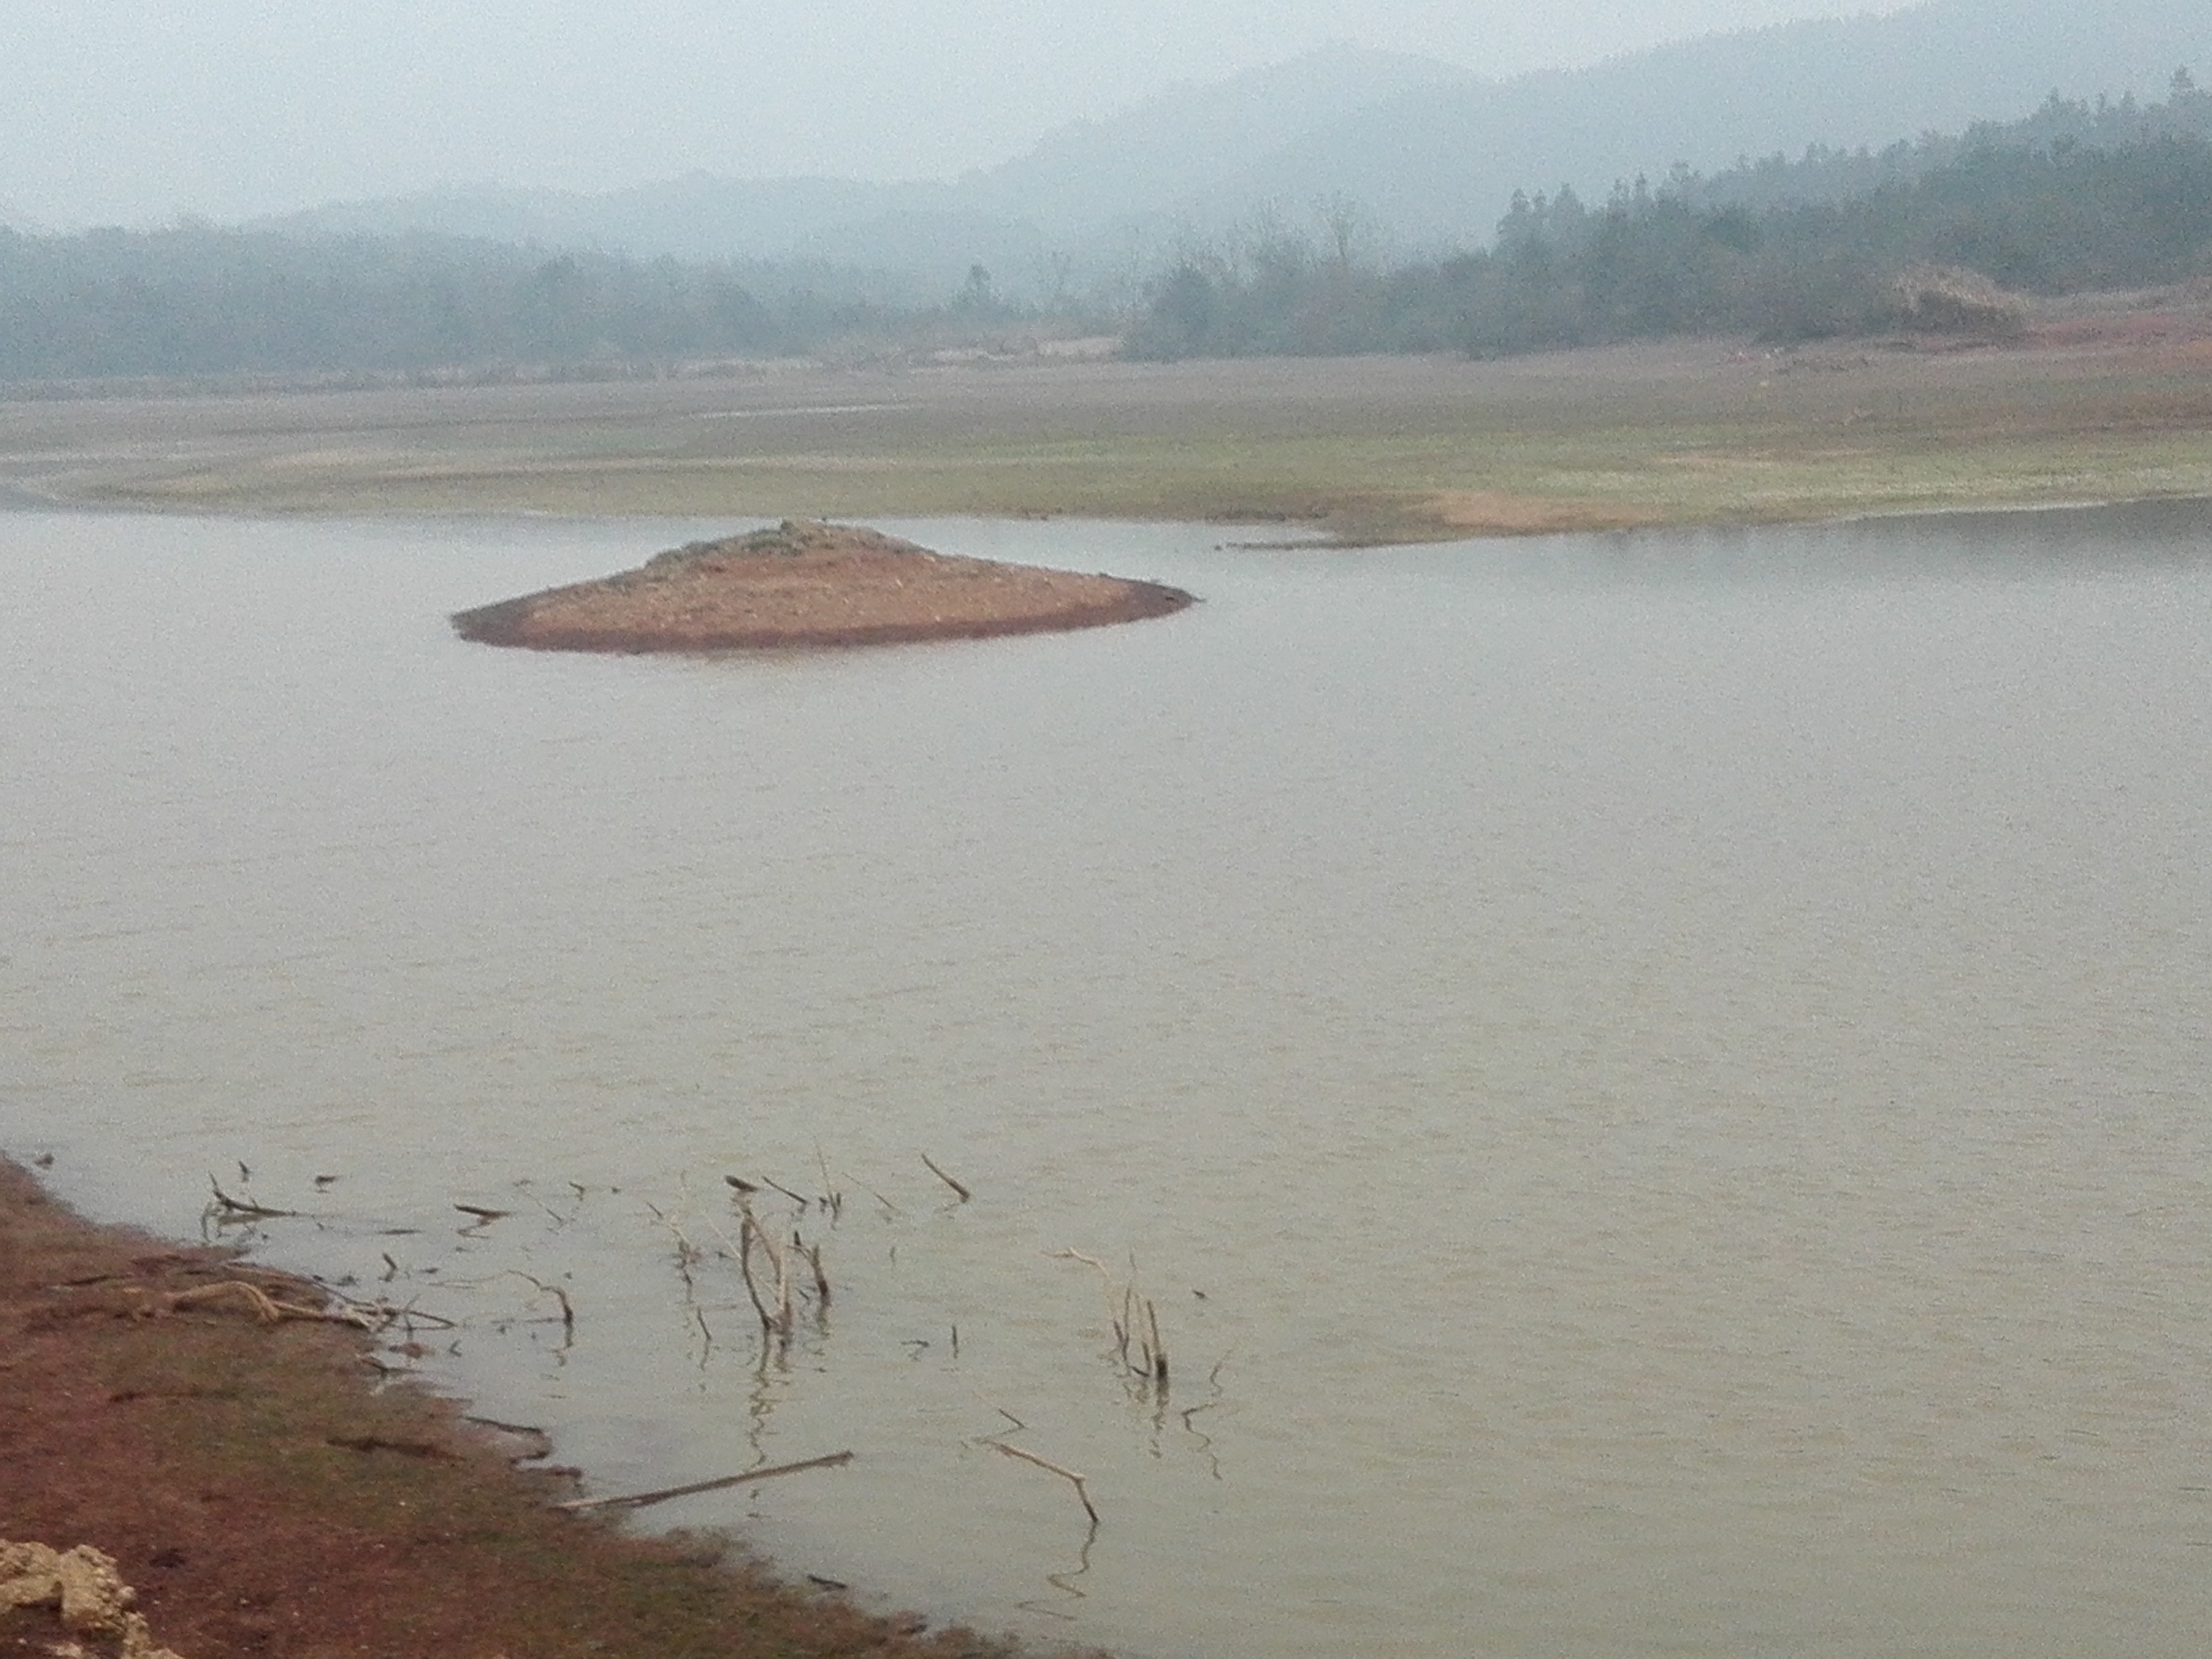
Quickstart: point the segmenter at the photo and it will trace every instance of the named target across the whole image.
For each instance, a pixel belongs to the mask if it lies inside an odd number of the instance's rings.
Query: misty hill
[[[2144,103],[2128,94],[2118,100],[2071,100],[2053,93],[2027,118],[2008,123],[1978,121],[1958,133],[1923,132],[1917,139],[1900,139],[1881,149],[1810,146],[1798,157],[1777,152],[1706,176],[1679,165],[1670,169],[1662,187],[1691,206],[1763,209],[1834,202],[1912,182],[1988,149],[2054,151],[2133,148],[2170,137],[2212,141],[2212,99],[2198,89],[2186,68],[2177,68],[2164,102]]]
[[[1486,241],[1515,191],[1573,187],[1601,197],[1615,180],[1821,145],[1846,150],[2029,110],[2050,94],[2156,96],[2180,64],[2212,72],[2212,9],[2199,0],[1929,0],[1891,15],[1809,21],[1677,43],[1584,69],[1491,80],[1422,58],[1338,46],[1211,85],[1174,88],[1108,120],[1079,124],[1049,135],[1027,155],[952,182],[886,184],[821,179],[735,180],[698,175],[602,195],[493,189],[356,204],[291,216],[271,227],[304,232],[423,230],[683,258],[797,258],[884,272],[884,297],[915,301],[945,296],[977,262],[992,270],[1002,293],[1036,295],[1154,261],[1179,235],[1214,234],[1268,207],[1301,217],[1323,196],[1357,201],[1370,232],[1386,246],[1432,248]]]
[[[1122,339],[1130,355],[1164,358],[1456,349],[1484,356],[1679,333],[1752,335],[1774,341],[1905,331],[1999,340],[2025,331],[2032,309],[2025,297],[2198,283],[2212,278],[2212,96],[2178,70],[2161,104],[2048,100],[2027,118],[1867,152],[1815,152],[1796,162],[1771,158],[1708,176],[1678,168],[1661,185],[1620,184],[1593,206],[1571,188],[1515,195],[1492,246],[1381,266],[1348,257],[1334,239],[1277,228],[1189,246],[1158,282]]]
[[[1492,246],[1379,262],[1332,226],[1259,221],[1214,239],[1184,236],[1123,306],[1036,310],[1008,302],[983,272],[969,272],[953,299],[888,306],[840,272],[799,264],[641,258],[421,232],[310,235],[182,224],[163,230],[38,236],[0,227],[0,380],[251,374],[609,374],[696,372],[724,359],[817,350],[1005,349],[1033,334],[1124,331],[1125,349],[1151,357],[1445,349],[1490,354],[1679,331],[1753,332],[1779,339],[1966,322],[1980,331],[2019,326],[2027,312],[2008,289],[2048,295],[2212,278],[2212,95],[2174,73],[2163,103],[2047,100],[2023,119],[1863,152],[1827,150],[1618,186],[1589,206],[1571,189],[1514,194]]]
[[[1483,84],[1470,72],[1419,57],[1338,46],[1206,85],[1173,88],[1109,120],[1079,123],[1048,135],[1027,155],[964,178],[958,188],[963,197],[1002,216],[1027,217],[1055,239],[1081,239],[1114,223],[1158,214],[1178,204],[1239,192],[1241,181],[1264,171],[1285,151],[1400,99],[1474,88]]]
[[[1484,239],[1514,190],[1571,186],[1601,196],[1616,181],[1683,164],[1697,171],[1814,144],[1848,149],[2024,112],[2051,94],[2158,95],[2178,65],[2212,64],[2212,9],[2197,0],[1934,0],[1889,15],[1809,21],[1678,43],[1580,70],[1539,73],[1498,83],[1412,91],[1302,137],[1208,199],[1206,217],[1218,217],[1239,201],[1341,191],[1362,202],[1382,224],[1417,246]]]
[[[397,234],[416,231],[689,259],[774,258],[855,267],[904,279],[877,284],[888,296],[915,303],[944,296],[979,262],[1017,287],[1045,289],[1054,253],[1071,253],[1120,220],[1165,210],[1178,198],[1220,189],[1301,135],[1402,93],[1473,79],[1464,71],[1416,57],[1337,47],[1205,86],[1176,86],[1110,119],[1078,123],[1049,135],[1029,155],[952,182],[878,183],[831,179],[726,179],[702,173],[603,194],[483,187],[325,206],[259,222],[256,228],[296,234]]]

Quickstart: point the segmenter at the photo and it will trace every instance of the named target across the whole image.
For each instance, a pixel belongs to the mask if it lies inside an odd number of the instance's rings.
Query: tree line
[[[0,380],[405,372],[504,364],[590,368],[806,352],[833,340],[883,336],[925,325],[929,314],[872,297],[860,275],[801,265],[685,264],[433,234],[298,236],[188,223],[155,231],[96,230],[67,236],[34,236],[0,227]]]
[[[1133,355],[1152,357],[1455,349],[1484,356],[1683,332],[1747,333],[1786,341],[1938,323],[2001,327],[2008,313],[2002,294],[2051,295],[2172,283],[2212,273],[2212,98],[2180,70],[2163,105],[2050,102],[2027,119],[1870,154],[1812,150],[1795,163],[1776,156],[1705,177],[1679,167],[1663,184],[1624,183],[1595,206],[1565,186],[1550,195],[1516,195],[1489,247],[1385,267],[1350,258],[1340,239],[1291,230],[1271,219],[1220,245],[1185,250],[1159,278],[1127,340]]]
[[[423,234],[304,236],[188,222],[156,231],[34,235],[0,226],[0,381],[342,373],[411,374],[532,366],[540,372],[613,373],[711,359],[805,354],[853,342],[912,346],[1012,330],[1121,331],[1127,355],[1146,357],[1446,350],[1492,356],[1678,332],[1734,332],[1792,340],[1925,324],[2003,325],[2006,292],[2046,295],[2167,283],[2212,274],[2212,99],[2183,70],[2162,103],[2050,101],[2026,119],[1869,150],[1765,157],[1705,176],[1679,167],[1656,186],[1640,178],[1588,204],[1571,189],[1516,197],[1486,246],[1389,264],[1373,258],[1358,206],[1339,197],[1318,204],[1310,228],[1263,212],[1235,236],[1179,249],[1124,314],[1060,297],[1042,310],[1003,300],[981,265],[939,306],[899,304],[865,273],[769,262],[684,263]]]

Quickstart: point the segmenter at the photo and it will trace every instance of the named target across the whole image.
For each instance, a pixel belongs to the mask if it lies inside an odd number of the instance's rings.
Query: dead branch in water
[[[803,1213],[810,1202],[808,1199],[769,1177],[763,1176],[765,1184],[794,1201]]]
[[[827,1309],[831,1297],[831,1288],[822,1263],[821,1255],[822,1246],[818,1244],[807,1245],[799,1242],[794,1233],[794,1243],[808,1261],[812,1270],[819,1308]]]
[[[743,1279],[764,1332],[788,1341],[793,1329],[794,1316],[788,1259],[754,1215],[748,1200],[741,1196],[738,1200],[741,1218],[741,1231],[737,1257]],[[752,1250],[756,1241],[776,1272],[774,1303],[763,1295],[752,1269]]]
[[[1006,1455],[1025,1462],[1070,1481],[1094,1526],[1100,1522],[1100,1516],[1088,1494],[1085,1477],[1069,1469],[1048,1461],[1035,1454],[999,1440],[988,1442]]]
[[[226,1214],[262,1218],[295,1218],[299,1212],[264,1206],[252,1202],[234,1198],[224,1192],[210,1173],[209,1179],[216,1208]]]
[[[520,1269],[509,1269],[512,1274],[532,1285],[541,1293],[552,1297],[559,1304],[564,1331],[564,1346],[573,1346],[575,1330],[575,1316],[572,1303],[565,1290],[556,1285],[550,1285]]]
[[[855,1453],[849,1449],[835,1454],[786,1464],[753,1469],[732,1475],[641,1493],[566,1501],[550,1506],[555,1509],[573,1513],[610,1508],[639,1508],[680,1497],[719,1490],[806,1471],[843,1466],[852,1461]]]
[[[964,1204],[972,1199],[970,1189],[949,1174],[925,1153],[921,1157],[921,1160],[928,1169],[956,1193],[960,1202]]]
[[[1120,1287],[1118,1304],[1112,1274],[1102,1261],[1072,1249],[1045,1253],[1052,1258],[1074,1261],[1091,1267],[1099,1275],[1105,1302],[1106,1321],[1114,1338],[1113,1354],[1119,1367],[1164,1394],[1169,1379],[1169,1362],[1153,1300],[1139,1295],[1133,1257],[1127,1281]],[[1137,1319],[1141,1312],[1148,1335],[1139,1330]]]
[[[775,1322],[763,1297],[752,1270],[751,1261],[753,1230],[749,1218],[741,1229],[739,1245],[735,1253],[742,1279],[764,1333],[772,1334],[775,1330]]]
[[[290,1320],[349,1324],[363,1329],[372,1328],[371,1321],[352,1307],[315,1309],[273,1297],[259,1286],[235,1279],[157,1296],[157,1305],[142,1310],[148,1313],[170,1313],[228,1302],[239,1304],[261,1324],[273,1324]]]
[[[658,1222],[670,1235],[676,1246],[676,1262],[689,1297],[696,1297],[696,1286],[691,1271],[691,1267],[703,1258],[705,1252],[688,1237],[676,1218],[647,1200],[645,1205]]]

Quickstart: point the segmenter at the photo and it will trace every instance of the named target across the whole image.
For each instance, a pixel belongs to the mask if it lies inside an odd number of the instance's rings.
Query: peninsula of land
[[[415,1388],[380,1383],[373,1344],[324,1286],[255,1267],[230,1251],[177,1243],[79,1218],[0,1152],[0,1656],[76,1652],[88,1659],[161,1658],[149,1642],[185,1659],[264,1653],[355,1659],[389,1655],[521,1656],[550,1659],[1012,1659],[1015,1649],[958,1628],[927,1629],[920,1617],[876,1614],[805,1582],[781,1583],[715,1539],[632,1536],[547,1502],[573,1493],[573,1471],[525,1468],[550,1450],[537,1431],[464,1418],[462,1407]]]
[[[1164,616],[1193,604],[1193,595],[1161,584],[942,555],[869,529],[787,519],[777,526],[720,540],[697,542],[659,555],[637,569],[459,612],[452,620],[463,637],[484,643],[555,650],[639,652],[842,647],[1072,629]]]

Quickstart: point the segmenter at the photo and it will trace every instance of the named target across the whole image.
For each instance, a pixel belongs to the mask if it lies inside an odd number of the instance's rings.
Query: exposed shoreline
[[[320,1286],[241,1261],[233,1251],[170,1241],[76,1216],[0,1152],[0,1540],[94,1548],[112,1559],[158,1643],[187,1659],[264,1651],[349,1659],[400,1654],[513,1655],[540,1659],[768,1659],[768,1656],[878,1656],[879,1659],[1006,1659],[1017,1650],[961,1629],[929,1632],[918,1617],[866,1613],[847,1597],[784,1583],[716,1540],[640,1538],[549,1505],[573,1494],[572,1472],[522,1467],[543,1451],[464,1416],[462,1406],[410,1385],[379,1387],[362,1330],[307,1316],[330,1304]],[[46,1653],[64,1634],[52,1609],[0,1610],[0,1655]],[[257,1295],[285,1310],[272,1321]]]
[[[834,647],[1076,629],[1164,616],[1193,604],[1193,595],[1162,584],[941,555],[870,530],[787,519],[777,528],[673,550],[631,571],[458,612],[451,620],[463,638],[488,644],[551,650],[629,652]]]
[[[1818,522],[1859,515],[2212,495],[2212,286],[2036,302],[2024,338],[1999,342],[1845,339],[1778,347],[1748,339],[1690,337],[1481,362],[1445,357],[1247,359],[1164,364],[1042,361],[988,365],[758,363],[708,377],[610,383],[101,391],[72,400],[0,396],[0,496],[31,502],[204,514],[415,516],[501,514],[757,522],[792,514],[851,521],[1032,518],[1271,526],[1344,546],[1621,529]]]

